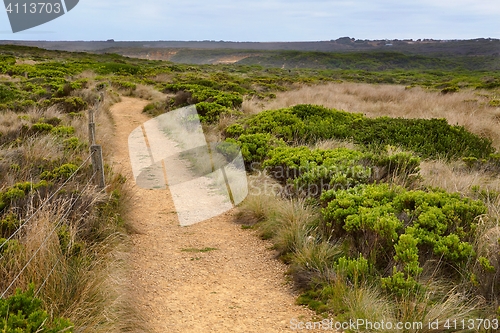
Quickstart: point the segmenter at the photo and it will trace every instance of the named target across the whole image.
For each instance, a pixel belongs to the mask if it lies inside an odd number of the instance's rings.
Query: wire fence
[[[0,267],[5,264],[3,262],[6,256],[2,254],[9,242],[15,239],[21,239],[23,234],[22,231],[27,227],[30,222],[34,220],[45,207],[49,207],[56,204],[56,198],[70,181],[75,179],[81,170],[91,161],[93,172],[81,190],[72,194],[63,213],[53,222],[53,226],[40,243],[23,266],[12,279],[4,290],[0,290],[0,298],[4,298],[16,284],[46,244],[63,224],[77,203],[91,186],[93,186],[102,191],[105,187],[104,166],[101,146],[96,144],[95,129],[94,119],[99,110],[100,105],[103,98],[103,93],[93,108],[89,110],[89,137],[90,151],[88,156],[66,180],[44,200],[40,204],[9,236],[0,243]],[[36,291],[35,295],[38,295],[47,283],[59,264],[61,263],[63,257],[59,257],[44,278],[42,282]],[[92,201],[83,209],[88,210],[93,201]]]

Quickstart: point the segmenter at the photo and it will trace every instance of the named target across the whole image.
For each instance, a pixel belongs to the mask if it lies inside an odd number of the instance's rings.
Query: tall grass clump
[[[124,186],[124,178],[107,169],[107,188],[103,192],[96,187],[89,157],[86,113],[79,117],[68,114],[56,106],[45,108],[34,108],[21,112],[2,111],[0,115],[1,136],[0,171],[0,291],[7,302],[18,297],[38,305],[37,315],[55,328],[63,317],[77,332],[113,332],[130,325],[131,317],[125,299],[121,300],[120,272],[125,262],[119,259],[127,241],[126,226],[122,217],[127,190]],[[103,132],[111,127],[104,111],[95,118]],[[28,324],[41,330],[40,323],[33,321]],[[18,310],[30,315],[30,307]],[[12,322],[7,319],[6,327],[14,329]],[[8,313],[3,318],[15,318],[13,312]],[[98,142],[102,142],[102,134],[98,134]]]

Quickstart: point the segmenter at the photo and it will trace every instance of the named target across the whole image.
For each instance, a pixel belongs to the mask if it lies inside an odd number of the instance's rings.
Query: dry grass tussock
[[[266,102],[254,99],[244,101],[243,111],[249,114],[257,113],[265,109],[275,109],[287,107],[299,104],[314,104],[351,112],[362,113],[369,117],[386,116],[408,118],[446,118],[450,124],[463,126],[474,133],[491,138],[496,149],[500,149],[500,108],[488,106],[489,101],[498,93],[483,91],[465,90],[451,94],[443,94],[439,92],[426,90],[418,87],[407,89],[403,86],[395,85],[379,85],[359,83],[330,83],[325,85],[305,86],[296,90],[277,93],[277,98]]]
[[[453,162],[449,163],[438,160],[422,161],[420,173],[422,177],[422,184],[427,186],[440,188],[444,189],[448,192],[461,194],[463,196],[483,200],[488,208],[489,216],[496,224],[500,224],[500,179],[497,174],[483,171],[479,169],[472,169],[466,168],[461,162]]]
[[[440,160],[429,160],[421,162],[421,168],[420,173],[424,180],[425,185],[442,188],[450,192],[456,192],[465,196],[474,197],[478,187],[488,192],[500,192],[500,179],[494,174],[484,172],[479,169],[472,169],[466,168],[461,162],[454,162],[450,163]]]
[[[151,86],[140,84],[135,85],[137,86],[135,90],[130,94],[135,97],[152,101],[162,101],[166,99],[166,95]]]

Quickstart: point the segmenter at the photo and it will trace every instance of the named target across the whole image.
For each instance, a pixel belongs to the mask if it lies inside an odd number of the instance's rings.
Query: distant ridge
[[[273,51],[280,50],[338,52],[388,50],[414,54],[464,55],[500,55],[500,39],[482,38],[467,40],[435,40],[429,39],[407,40],[361,40],[348,37],[344,37],[335,40],[310,42],[242,42],[220,41],[115,41],[111,39],[104,41],[16,41],[2,40],[0,44],[33,46],[51,50],[99,52],[108,50],[133,49],[219,49]]]

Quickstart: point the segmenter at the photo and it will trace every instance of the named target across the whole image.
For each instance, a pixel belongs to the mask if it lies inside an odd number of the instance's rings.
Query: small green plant
[[[43,180],[37,183],[27,182],[20,182],[13,185],[3,190],[0,194],[0,211],[1,211],[10,205],[14,201],[20,199],[24,199],[25,195],[32,191],[35,191],[40,189],[45,188],[52,184],[44,180]]]
[[[116,79],[117,80],[112,80],[112,86],[117,88],[119,89],[130,90],[134,91],[137,87],[138,86],[134,83],[127,81]]]
[[[219,250],[216,248],[209,247],[206,247],[202,248],[185,248],[181,249],[182,252],[199,253],[211,252],[212,251]]]
[[[58,317],[51,317],[43,308],[41,300],[34,297],[34,287],[32,284],[29,289],[24,292],[17,290],[15,294],[7,298],[0,299],[0,327],[3,332],[18,332],[31,333],[44,332],[49,333],[72,332],[74,326],[69,320]]]
[[[360,254],[358,258],[352,259],[344,257],[340,257],[337,262],[334,266],[335,272],[344,278],[344,279],[348,279],[352,283],[356,285],[367,280],[369,276],[370,271],[369,262]]]
[[[40,176],[41,179],[46,180],[63,180],[67,179],[73,175],[78,169],[78,166],[70,163],[65,163],[67,164],[64,164],[59,167],[57,167],[51,171],[44,171]]]
[[[57,136],[64,137],[64,136],[68,136],[74,134],[75,130],[74,127],[70,126],[57,126],[51,129],[51,133]]]
[[[10,165],[9,169],[14,172],[20,172],[21,170],[21,166],[19,164],[15,163],[14,163]]]
[[[496,270],[495,268],[486,257],[480,256],[479,258],[478,256],[478,261],[483,270],[487,272],[495,272]]]
[[[64,149],[68,151],[77,152],[87,148],[88,146],[87,142],[83,142],[77,137],[70,137],[70,138],[63,140]]]
[[[36,123],[31,126],[31,131],[35,133],[45,133],[50,132],[53,130],[54,126],[50,124],[44,123]]]
[[[257,134],[241,135],[237,140],[230,138],[226,139],[224,143],[218,148],[220,152],[230,158],[234,158],[235,154],[238,152],[233,149],[239,147],[244,160],[247,164],[251,164],[253,162],[262,162],[273,148],[279,146],[283,146],[284,142],[271,136],[270,134],[259,133]]]
[[[422,290],[422,286],[412,277],[408,276],[401,272],[398,272],[394,266],[394,270],[392,275],[381,279],[382,288],[388,292],[399,297],[404,297],[415,296],[418,292]]]
[[[490,100],[488,104],[490,105],[488,106],[495,107],[500,107],[500,100],[498,99],[492,99],[494,100]]]
[[[20,222],[15,214],[11,213],[8,213],[4,218],[0,220],[0,236],[8,237],[19,227],[20,223]],[[2,243],[1,241],[0,244]]]

